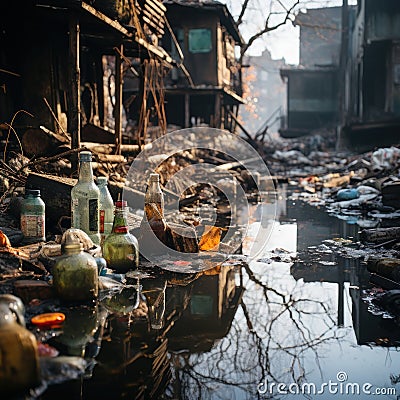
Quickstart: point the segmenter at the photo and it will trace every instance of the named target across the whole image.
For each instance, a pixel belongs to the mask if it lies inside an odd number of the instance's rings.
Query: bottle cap
[[[119,200],[115,202],[115,207],[120,208],[128,207],[127,206],[127,201],[125,200]]]
[[[82,161],[92,161],[92,153],[89,151],[81,151],[79,154],[79,160]]]
[[[84,247],[78,236],[75,234],[75,230],[76,229],[72,228],[66,231],[63,236],[62,241],[64,245],[63,248],[66,253],[70,251],[83,251]]]
[[[38,189],[26,189],[25,192],[26,197],[27,195],[31,195],[35,197],[39,197],[40,195],[40,190]]]
[[[151,172],[149,181],[152,182],[157,181],[157,183],[160,179],[160,175],[156,173],[152,173]]]
[[[74,242],[76,243],[65,244],[64,246],[64,250],[67,254],[70,251],[83,251],[84,249],[83,244],[79,242]]]

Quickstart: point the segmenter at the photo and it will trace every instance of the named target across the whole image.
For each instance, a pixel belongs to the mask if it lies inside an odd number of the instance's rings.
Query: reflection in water
[[[372,388],[400,388],[396,382],[400,355],[395,347],[389,345],[398,341],[399,331],[393,320],[385,320],[368,312],[367,306],[362,299],[362,290],[368,287],[368,274],[359,259],[343,258],[328,249],[320,251],[321,242],[327,239],[357,237],[356,229],[316,208],[287,199],[284,192],[277,195],[278,222],[271,222],[272,232],[259,257],[248,263],[220,266],[201,274],[188,274],[162,273],[163,283],[156,297],[148,296],[154,280],[141,280],[138,291],[124,292],[100,305],[99,310],[107,310],[97,331],[98,352],[86,352],[87,357],[94,356],[95,364],[88,379],[51,386],[42,399],[67,398],[65,388],[77,386],[74,391],[80,395],[73,398],[95,399],[253,399],[274,397],[260,390],[260,384],[314,384],[318,389],[330,380],[336,383],[338,372],[346,372],[349,383],[370,383]],[[276,248],[283,248],[298,256],[296,262],[277,262],[270,256]],[[158,327],[151,326],[151,307],[161,304]],[[323,396],[310,393],[307,398],[331,398],[326,391]],[[302,394],[289,394],[283,398],[305,398]]]

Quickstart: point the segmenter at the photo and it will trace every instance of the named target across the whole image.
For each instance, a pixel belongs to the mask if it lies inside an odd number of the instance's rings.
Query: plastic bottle
[[[114,215],[114,202],[112,197],[108,189],[107,182],[107,177],[103,176],[97,177],[97,184],[99,188],[100,192],[99,207],[99,219],[100,217],[99,226],[99,230],[101,238],[101,243],[103,243],[108,234],[110,234],[112,230]]]
[[[40,190],[26,189],[24,198],[21,207],[21,216],[20,220],[21,226],[21,230],[24,236],[24,243],[30,243],[40,242],[46,240],[45,235],[45,204],[40,196]]]
[[[79,176],[77,184],[71,189],[71,199],[72,227],[80,229],[87,233],[94,243],[98,245],[100,244],[99,222],[99,205],[100,191],[98,187],[94,182],[92,166],[92,155],[90,151],[82,151],[79,155]]]
[[[127,201],[116,201],[115,204],[114,218],[112,232],[106,237],[102,246],[102,254],[107,263],[108,267],[118,273],[123,273],[137,268],[139,259],[139,248],[137,238],[129,232],[126,213],[127,209]]]
[[[95,258],[88,253],[83,251],[83,245],[72,236],[66,239],[64,247],[65,254],[57,258],[55,264],[52,269],[53,281],[53,285],[57,294],[60,299],[73,302],[89,302],[96,299],[98,295],[98,268]]]

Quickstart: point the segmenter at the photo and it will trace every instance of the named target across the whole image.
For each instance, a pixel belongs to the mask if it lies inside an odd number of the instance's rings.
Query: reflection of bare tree
[[[290,282],[291,287],[285,288],[269,284],[263,275],[256,272],[257,264],[244,266],[245,277],[243,283],[246,290],[241,302],[241,308],[237,313],[228,334],[207,353],[191,354],[187,352],[172,355],[172,361],[176,368],[175,380],[170,388],[174,395],[184,399],[232,398],[233,395],[242,398],[256,398],[260,395],[257,390],[259,382],[303,383],[307,378],[304,366],[305,360],[313,359],[322,374],[318,361],[324,344],[338,339],[335,323],[335,311],[320,299],[310,297],[310,293],[305,293],[302,286],[295,282]]]

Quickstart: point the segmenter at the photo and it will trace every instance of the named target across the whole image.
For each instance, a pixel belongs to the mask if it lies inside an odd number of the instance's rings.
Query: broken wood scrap
[[[115,150],[115,145],[109,144],[100,144],[95,142],[85,141],[81,141],[81,146],[86,148],[88,150],[95,154],[99,155],[100,154],[111,154],[116,151]]]
[[[59,147],[62,146],[69,145],[70,142],[65,136],[55,133],[43,126],[38,127],[40,128],[31,128],[26,130],[23,135],[21,142],[23,151],[27,156],[31,157],[35,156],[36,157],[53,155],[60,152]]]
[[[85,148],[95,154],[114,154],[116,151],[116,146],[110,143],[106,144],[101,144],[94,142],[86,141],[82,141],[81,144]],[[134,154],[138,154],[140,149],[138,145],[132,144],[121,144],[120,146],[121,152],[126,154],[130,153]]]
[[[170,239],[166,239],[171,243],[174,250],[185,253],[198,253],[199,249],[196,232],[194,228],[190,226],[186,226],[179,224],[168,222],[166,231],[169,238]]]
[[[81,140],[85,142],[92,142],[100,144],[115,144],[115,133],[112,131],[90,123],[88,123],[82,127],[81,136]]]
[[[25,279],[21,279],[14,282],[14,294],[20,298],[25,304],[29,304],[33,299],[41,299],[39,300],[49,299],[55,297],[55,292],[53,286],[46,282],[42,280]]]
[[[96,156],[95,154],[95,159],[99,160],[100,162],[104,162],[113,164],[126,163],[127,161],[125,157],[121,155],[111,154],[97,154]]]
[[[383,243],[392,240],[400,240],[400,227],[387,227],[385,228],[378,228],[364,229],[359,232],[359,235],[361,242],[374,243]]]

